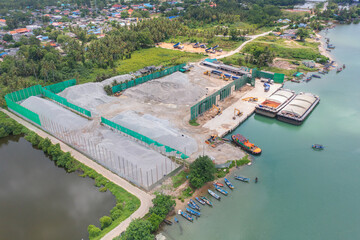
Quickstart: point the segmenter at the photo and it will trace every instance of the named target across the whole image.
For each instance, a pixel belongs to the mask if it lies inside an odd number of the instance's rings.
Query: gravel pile
[[[27,99],[21,103],[22,106],[56,123],[69,130],[79,130],[87,125],[90,121],[63,107],[49,100],[34,96],[32,96]]]
[[[200,98],[206,94],[207,90],[201,87],[190,82],[187,75],[180,72],[176,72],[163,78],[158,79],[147,82],[129,89],[124,92],[124,95],[134,98],[139,99],[145,102],[149,102],[152,101],[170,104],[185,105],[190,105],[196,103]]]
[[[111,119],[113,122],[137,132],[158,142],[171,147],[188,155],[190,155],[197,151],[197,145],[196,140],[182,133],[177,129],[172,126],[168,120],[160,119],[148,114],[142,115],[142,116],[137,113],[133,111],[127,111],[118,115]]]
[[[96,108],[99,105],[103,104],[108,103],[116,99],[116,98],[107,95],[104,89],[104,86],[112,84],[114,80],[120,83],[127,80],[131,80],[131,75],[125,74],[126,75],[121,75],[113,77],[97,83],[91,82],[93,83],[87,83],[70,87],[58,94],[65,98],[70,102],[74,104],[84,108],[94,113],[97,113]]]

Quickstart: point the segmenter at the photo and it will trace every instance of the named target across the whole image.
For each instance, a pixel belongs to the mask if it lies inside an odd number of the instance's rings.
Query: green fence
[[[284,74],[276,73],[272,74],[274,73],[265,72],[258,70],[256,68],[252,70],[252,74],[253,78],[265,78],[274,80],[275,83],[283,83],[285,76]]]
[[[69,80],[54,84],[50,85],[49,85],[45,87],[44,88],[51,91],[52,92],[56,94],[71,86],[77,85],[76,84],[76,79],[73,79]]]
[[[126,82],[123,83],[112,87],[112,92],[115,93],[121,91],[123,91],[134,86],[141,84],[150,80],[162,77],[173,73],[174,72],[178,71],[186,65],[185,63],[172,67],[168,68],[160,72],[156,72],[149,75]]]
[[[33,96],[41,95],[42,93],[42,86],[40,85],[36,85],[31,87],[20,90],[6,95],[5,98],[6,103],[9,109],[10,109],[25,117],[35,123],[41,126],[41,122],[38,114],[35,113],[17,103],[18,102],[28,98],[28,97]]]
[[[191,108],[191,116],[190,120],[193,120],[197,118],[197,117],[213,107],[214,104],[215,106],[217,102],[217,98],[219,95],[219,100],[223,100],[229,96],[231,95],[231,90],[233,86],[235,86],[235,90],[238,90],[247,83],[251,83],[251,78],[246,75],[245,75],[241,77],[240,78],[233,81],[216,92],[197,103],[193,106]]]
[[[62,97],[57,95],[51,91],[47,90],[48,89],[43,88],[43,94],[44,96],[53,100],[59,103],[76,111],[86,116],[91,118],[91,113],[90,111],[80,107],[67,101],[68,100]]]
[[[141,134],[129,129],[124,127],[109,120],[102,117],[101,118],[101,123],[124,133],[141,141],[149,145],[153,145],[159,147],[164,147],[166,152],[168,153],[173,152],[175,152],[180,155],[182,159],[184,159],[188,158],[188,156],[181,152],[168,146],[164,145],[153,140]]]

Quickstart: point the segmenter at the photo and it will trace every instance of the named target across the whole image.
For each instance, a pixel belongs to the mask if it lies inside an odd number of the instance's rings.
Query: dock
[[[217,131],[218,136],[222,137],[232,131],[236,128],[249,117],[253,114],[258,103],[265,101],[267,97],[268,97],[272,94],[277,90],[282,87],[282,84],[275,84],[277,83],[272,84],[269,91],[265,92],[263,84],[260,80],[256,80],[255,86],[252,90],[248,92],[237,101],[222,111],[221,115],[219,115],[205,123],[203,127],[207,128],[212,131]],[[258,98],[258,102],[248,102],[241,99],[252,97]],[[234,109],[238,109],[242,112],[242,116],[236,116],[235,120],[233,119],[234,115]]]

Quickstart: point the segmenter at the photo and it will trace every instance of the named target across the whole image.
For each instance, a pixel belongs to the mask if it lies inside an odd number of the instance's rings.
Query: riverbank
[[[1,109],[1,111],[29,130],[35,133],[43,139],[48,138],[51,143],[58,146],[64,152],[69,153],[79,162],[85,166],[90,168],[94,170],[94,175],[88,175],[98,178],[97,173],[99,176],[102,176],[119,188],[119,195],[115,195],[118,201],[122,199],[121,193],[122,194],[126,193],[120,189],[124,189],[131,194],[136,196],[140,201],[140,207],[135,206],[131,215],[129,214],[126,219],[122,218],[120,220],[114,221],[103,233],[91,239],[100,239],[100,237],[111,240],[125,230],[130,223],[132,219],[143,217],[148,211],[152,204],[151,200],[152,196],[132,185],[130,183],[91,160],[81,153],[75,150],[44,131],[39,129],[33,125],[4,109]]]

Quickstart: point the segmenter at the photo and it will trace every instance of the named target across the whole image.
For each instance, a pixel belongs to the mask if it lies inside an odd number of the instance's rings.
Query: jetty
[[[205,123],[203,127],[207,128],[211,130],[215,130],[218,134],[218,136],[222,137],[232,131],[254,113],[255,109],[259,102],[263,102],[277,90],[282,87],[282,84],[275,83],[271,85],[269,91],[265,92],[264,89],[263,84],[260,80],[256,80],[254,88],[246,93],[243,97],[222,111],[221,115],[219,115]],[[235,109],[239,109],[243,114],[233,119]],[[257,98],[257,101],[245,101],[242,99],[250,99],[252,98]]]

